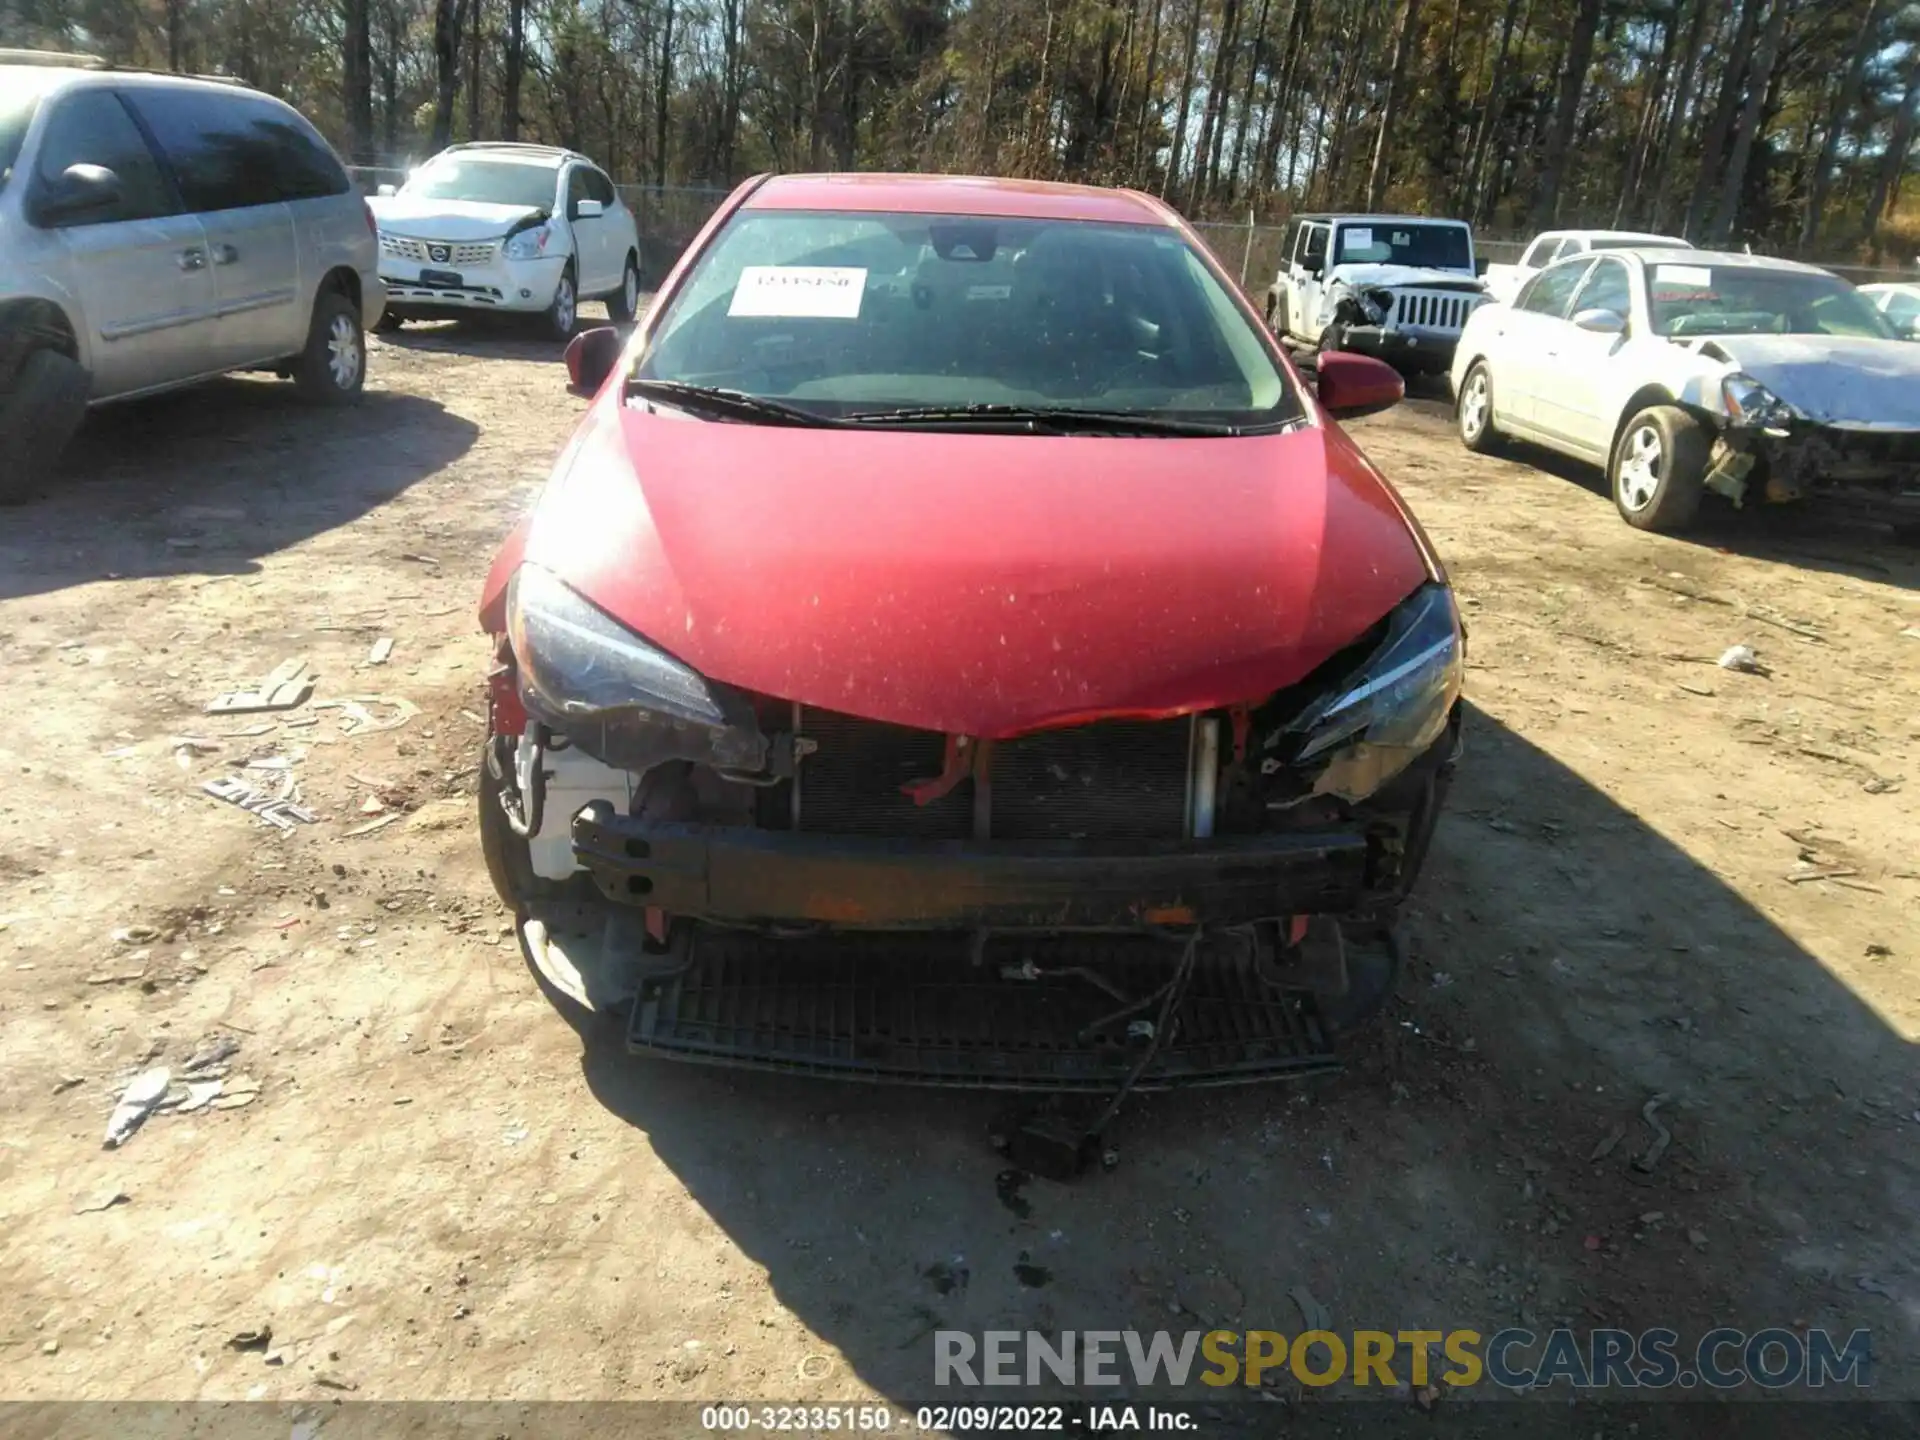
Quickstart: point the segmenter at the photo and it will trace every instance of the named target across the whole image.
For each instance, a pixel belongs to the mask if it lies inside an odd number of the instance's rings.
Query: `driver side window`
[[[1570,303],[1588,266],[1577,261],[1551,267],[1532,277],[1516,298],[1515,309],[1557,318],[1565,318],[1569,312]]]
[[[576,167],[569,172],[567,186],[567,207],[569,218],[577,218],[579,203],[593,197],[590,190],[587,171],[582,167]]]
[[[1629,279],[1625,265],[1618,260],[1602,259],[1594,264],[1571,309],[1571,313],[1592,309],[1609,310],[1626,319],[1630,314],[1631,296]]]
[[[61,99],[49,118],[36,163],[36,177],[43,192],[57,184],[68,167],[79,164],[102,166],[113,171],[120,181],[121,193],[118,202],[60,222],[62,228],[154,218],[173,214],[177,210],[161,172],[145,140],[115,94],[104,89],[82,89]]]
[[[1321,269],[1326,255],[1329,232],[1328,226],[1310,224],[1303,229],[1300,246],[1299,261],[1307,270],[1316,272]]]

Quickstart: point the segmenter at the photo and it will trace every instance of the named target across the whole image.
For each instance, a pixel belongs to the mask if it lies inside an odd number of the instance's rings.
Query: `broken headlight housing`
[[[1387,289],[1372,289],[1362,292],[1361,298],[1363,306],[1375,323],[1382,323],[1391,315],[1394,305],[1394,293]]]
[[[1453,595],[1447,585],[1427,584],[1398,606],[1388,619],[1385,636],[1370,657],[1306,705],[1286,727],[1294,745],[1290,769],[1312,771],[1311,791],[1351,801],[1364,800],[1408,767],[1442,737],[1463,688],[1465,641]]]
[[[523,699],[530,710],[607,764],[642,771],[666,759],[688,759],[722,768],[755,771],[765,764],[768,747],[744,701],[726,693],[586,600],[543,567],[526,562],[518,568],[507,590],[507,627]]]
[[[1724,377],[1721,383],[1722,397],[1731,422],[1735,426],[1768,429],[1782,429],[1799,417],[1799,412],[1790,404],[1774,394],[1752,376],[1740,372]]]

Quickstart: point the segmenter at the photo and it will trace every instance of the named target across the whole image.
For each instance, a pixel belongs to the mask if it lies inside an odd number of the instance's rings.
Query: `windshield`
[[[0,190],[5,190],[37,106],[38,94],[33,92],[9,94],[0,92]]]
[[[557,190],[557,172],[553,167],[498,160],[440,159],[413,173],[398,193],[411,198],[466,201],[548,209],[554,206]]]
[[[825,416],[914,408],[989,405],[1098,410],[1241,427],[1291,423],[1302,414],[1282,371],[1222,283],[1178,232],[1166,227],[1033,219],[742,210],[702,255],[665,313],[635,376],[722,388],[786,402]]]
[[[1472,272],[1473,268],[1469,231],[1462,226],[1392,222],[1342,225],[1338,233],[1338,248],[1334,264],[1376,263]]]
[[[1889,321],[1849,283],[1828,274],[1728,265],[1658,264],[1649,268],[1649,299],[1653,332],[1677,338],[1735,334],[1804,334],[1899,339]]]

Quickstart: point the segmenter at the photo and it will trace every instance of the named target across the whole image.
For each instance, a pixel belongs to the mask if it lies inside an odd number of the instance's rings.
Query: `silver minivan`
[[[236,370],[271,370],[291,378],[303,397],[322,404],[345,404],[359,396],[366,370],[365,330],[379,321],[384,303],[372,217],[337,156],[301,114],[275,98],[227,81],[119,70],[79,57],[0,50],[0,501],[26,498],[46,479],[89,406],[161,391]]]

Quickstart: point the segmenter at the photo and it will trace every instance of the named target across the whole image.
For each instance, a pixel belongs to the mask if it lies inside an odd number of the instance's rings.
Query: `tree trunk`
[[[1239,118],[1227,173],[1227,197],[1229,201],[1237,197],[1248,132],[1254,108],[1256,88],[1270,7],[1270,0],[1261,0],[1253,33],[1245,85],[1242,96]]]
[[[1674,13],[1668,17],[1663,27],[1662,43],[1653,76],[1638,119],[1627,168],[1614,211],[1612,223],[1617,230],[1623,226],[1637,197],[1654,135],[1658,128],[1679,31],[1680,11],[1677,5]]]
[[[1193,209],[1204,196],[1211,181],[1218,144],[1217,127],[1224,124],[1227,95],[1230,86],[1231,60],[1238,17],[1238,0],[1223,0],[1220,30],[1215,39],[1215,52],[1207,86],[1207,95],[1188,197],[1189,210]]]
[[[165,12],[169,70],[178,73],[185,69],[185,0],[166,0]]]
[[[732,183],[736,158],[739,114],[744,97],[744,61],[741,36],[742,18],[742,0],[722,0],[722,42],[723,64],[720,134],[721,180]]]
[[[1163,0],[1153,0],[1144,79],[1135,125],[1134,149],[1131,170],[1134,186],[1139,187],[1145,182],[1142,172],[1148,126],[1149,110],[1155,96]]]
[[[345,20],[343,42],[343,97],[351,164],[367,164],[373,145],[371,39],[370,0],[345,0],[343,15]]]
[[[1772,8],[1749,81],[1747,98],[1739,118],[1730,159],[1725,171],[1716,218],[1710,228],[1708,237],[1715,243],[1722,243],[1731,236],[1738,221],[1741,197],[1754,144],[1764,110],[1791,6],[1790,0],[1772,0]]]
[[[1232,10],[1232,26],[1223,28],[1221,55],[1215,81],[1220,97],[1205,170],[1203,195],[1210,198],[1217,189],[1220,165],[1223,155],[1232,94],[1237,76],[1240,51],[1241,23],[1245,15],[1235,0],[1229,0],[1228,8]]]
[[[1181,166],[1194,87],[1197,46],[1203,0],[1190,0],[1191,7],[1185,43],[1180,100],[1173,139],[1161,192],[1164,199],[1174,192]]]
[[[515,142],[519,139],[521,119],[520,104],[525,65],[525,22],[526,0],[506,0],[508,18],[502,78],[502,108],[501,125],[502,139]]]
[[[1490,148],[1490,141],[1504,110],[1513,36],[1521,0],[1507,0],[1489,89],[1472,137],[1464,181],[1456,208],[1459,213],[1472,217],[1476,212],[1480,195],[1482,175]]]
[[[1368,177],[1365,205],[1368,210],[1379,210],[1383,204],[1388,181],[1388,149],[1390,133],[1397,118],[1405,83],[1406,73],[1416,33],[1421,0],[1403,0],[1394,45],[1394,56],[1388,80]]]
[[[1547,137],[1545,154],[1536,184],[1530,228],[1536,231],[1551,227],[1558,208],[1560,186],[1584,94],[1601,12],[1600,0],[1581,0],[1554,109],[1553,125]]]
[[[1720,170],[1747,66],[1747,59],[1752,53],[1763,0],[1745,0],[1727,62],[1719,97],[1703,139],[1696,179],[1681,230],[1683,238],[1693,238],[1707,218],[1707,207],[1713,193],[1714,180]]]
[[[677,0],[665,0],[663,7],[660,45],[656,79],[653,148],[654,186],[665,187],[667,174],[670,102],[673,79],[674,53],[673,47]],[[523,0],[509,0],[517,5]]]
[[[467,89],[467,140],[476,141],[482,137],[483,113],[483,12],[485,0],[470,0],[471,18]]]
[[[1288,122],[1295,110],[1296,62],[1306,21],[1310,8],[1309,0],[1291,0],[1283,50],[1276,83],[1273,90],[1267,133],[1263,140],[1255,184],[1256,189],[1264,191],[1273,188],[1278,178],[1279,147],[1289,139]],[[1298,150],[1298,134],[1294,131],[1289,149],[1290,171]]]
[[[1830,112],[1812,178],[1809,194],[1798,237],[1798,248],[1803,254],[1811,244],[1824,217],[1840,140],[1850,127],[1850,121],[1858,107],[1868,61],[1880,26],[1885,0],[1868,0],[1866,12],[1852,48],[1848,64],[1834,106]]]
[[[1651,227],[1657,231],[1665,225],[1680,143],[1688,113],[1706,32],[1706,23],[1713,8],[1712,0],[1695,0],[1694,12],[1678,76],[1672,88],[1669,113],[1651,153],[1658,160],[1651,204],[1644,212]]]
[[[1878,229],[1886,214],[1890,197],[1912,158],[1916,123],[1916,113],[1920,108],[1920,44],[1909,47],[1905,70],[1904,97],[1892,130],[1890,140],[1879,167],[1864,215],[1864,233],[1873,244],[1875,256],[1879,255]]]
[[[466,17],[467,0],[435,0],[433,34],[436,79],[434,120],[431,144],[436,154],[451,142],[453,109],[460,82],[460,41]]]
[[[398,78],[401,22],[396,0],[383,0],[383,49],[381,69],[383,124],[383,149],[382,164],[392,164],[399,151],[399,115]]]

